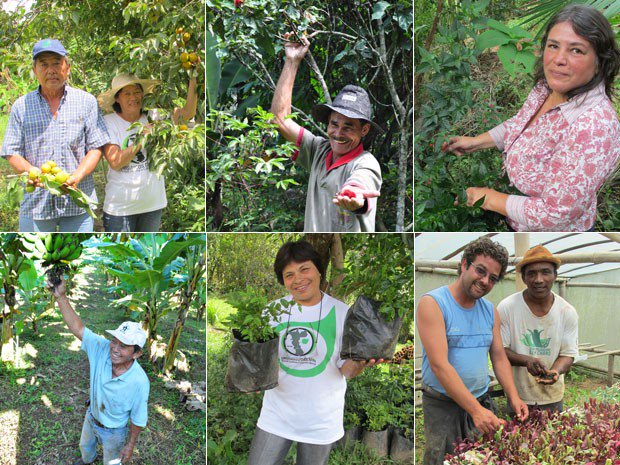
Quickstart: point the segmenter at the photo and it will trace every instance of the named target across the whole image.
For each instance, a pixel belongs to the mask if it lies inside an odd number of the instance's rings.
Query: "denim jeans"
[[[257,427],[251,444],[248,465],[281,465],[284,461],[291,446],[293,441],[281,437],[267,432]],[[333,444],[319,445],[297,442],[297,454],[296,465],[326,465],[332,448]]]
[[[107,232],[158,232],[160,226],[163,209],[153,211],[134,215],[120,216],[111,215],[104,212],[103,216],[104,230]]]
[[[97,444],[101,444],[103,448],[103,464],[108,465],[110,461],[118,458],[121,450],[124,447],[128,431],[128,427],[114,428],[107,428],[96,425],[92,416],[90,407],[85,416],[79,447],[81,452],[82,461],[87,464],[95,461],[97,454]]]
[[[58,227],[58,232],[93,232],[94,226],[94,220],[86,213],[82,214],[82,215],[63,217],[47,220],[35,220],[31,218],[27,218],[22,216],[19,217],[19,232],[56,232]]]

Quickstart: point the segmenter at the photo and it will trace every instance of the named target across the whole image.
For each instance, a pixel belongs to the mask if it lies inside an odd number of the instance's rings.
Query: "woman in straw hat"
[[[103,211],[104,230],[108,232],[155,232],[159,230],[163,208],[167,206],[164,178],[148,170],[148,154],[140,142],[136,144],[137,128],[131,128],[132,124],[139,121],[149,131],[149,122],[142,106],[143,96],[152,93],[160,81],[148,79],[140,79],[134,75],[123,73],[113,78],[111,88],[98,97],[99,103],[105,114],[104,118],[112,143],[106,147],[105,157],[110,167],[108,174]],[[195,116],[197,101],[196,80],[193,76],[189,82],[187,99],[184,108],[175,108],[171,117],[176,125],[190,120]]]

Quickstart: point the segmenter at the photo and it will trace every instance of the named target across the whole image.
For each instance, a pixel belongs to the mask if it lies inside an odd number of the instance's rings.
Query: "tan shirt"
[[[501,322],[501,335],[504,347],[509,348],[518,354],[527,355],[540,359],[549,370],[559,356],[577,357],[578,353],[578,317],[575,308],[562,298],[554,293],[554,302],[550,310],[545,316],[541,317],[534,315],[526,304],[522,293],[518,292],[502,300],[497,307]],[[519,395],[525,403],[543,405],[562,401],[564,393],[564,375],[560,375],[559,380],[552,385],[543,385],[536,382],[534,377],[528,372],[526,367],[513,367],[513,374]]]

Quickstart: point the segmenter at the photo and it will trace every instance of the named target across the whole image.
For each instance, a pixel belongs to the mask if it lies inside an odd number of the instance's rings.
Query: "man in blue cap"
[[[301,42],[285,42],[285,63],[273,97],[271,108],[281,135],[290,142],[295,143],[300,148],[294,159],[310,172],[306,202],[304,232],[375,232],[376,203],[382,181],[379,163],[372,154],[364,149],[362,139],[372,131],[381,132],[380,127],[372,121],[372,111],[368,94],[360,86],[346,85],[330,105],[316,105],[311,112],[316,120],[327,124],[327,139],[315,136],[290,118],[293,86],[298,68],[309,48],[309,41],[304,37],[300,37]],[[286,34],[284,38],[289,39],[290,34]]]
[[[65,184],[78,187],[95,202],[96,196],[92,174],[101,157],[103,146],[110,141],[106,126],[94,96],[84,91],[70,87],[66,83],[70,70],[70,65],[65,48],[58,40],[49,38],[38,41],[33,48],[33,72],[40,85],[37,89],[16,100],[12,107],[3,142],[1,153],[17,173],[29,172],[33,167],[40,168],[46,161],[53,161],[58,167],[71,174]],[[55,196],[43,188],[38,188],[32,193],[26,192],[20,208],[19,232],[53,232],[57,230],[64,232],[88,232],[93,230],[93,219],[72,201],[68,195]]]
[[[138,361],[147,338],[139,322],[124,321],[116,330],[105,330],[112,336],[111,341],[96,334],[86,327],[73,308],[66,294],[66,285],[63,278],[60,283],[54,287],[48,280],[48,288],[54,297],[65,323],[74,336],[81,341],[81,349],[88,355],[90,371],[89,405],[82,428],[80,443],[81,458],[75,461],[73,465],[86,465],[95,463],[97,455],[97,445],[101,444],[103,451],[103,463],[107,465],[115,463],[130,463],[139,434],[146,425],[148,417],[148,401],[150,386],[148,378]]]

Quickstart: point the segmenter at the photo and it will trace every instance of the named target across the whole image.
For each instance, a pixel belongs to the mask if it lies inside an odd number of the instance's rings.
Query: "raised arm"
[[[72,307],[66,295],[66,287],[64,279],[61,276],[61,281],[59,285],[53,286],[48,279],[48,283],[47,281],[48,289],[54,297],[57,303],[65,323],[71,332],[80,340],[82,340],[84,330],[84,326],[81,320]]]
[[[286,117],[291,114],[292,93],[296,74],[300,64],[308,50],[310,45],[308,41],[305,37],[301,37],[302,43],[285,41],[285,62],[275,90],[270,112],[274,114],[274,121],[278,126],[280,134],[289,142],[296,142],[301,127],[291,119]],[[287,39],[293,34],[287,33],[284,37]]]
[[[471,416],[476,427],[483,433],[490,433],[498,429],[502,421],[496,417],[494,413],[483,407],[469,391],[448,359],[448,350],[445,326],[440,308],[434,299],[429,296],[423,296],[419,303],[417,315],[417,324],[419,335],[426,352],[431,369],[449,396]]]
[[[188,87],[188,91],[185,105],[181,108],[176,108],[174,109],[172,117],[174,124],[186,123],[192,119],[193,119],[196,113],[197,104],[196,77],[191,77],[189,81]]]

